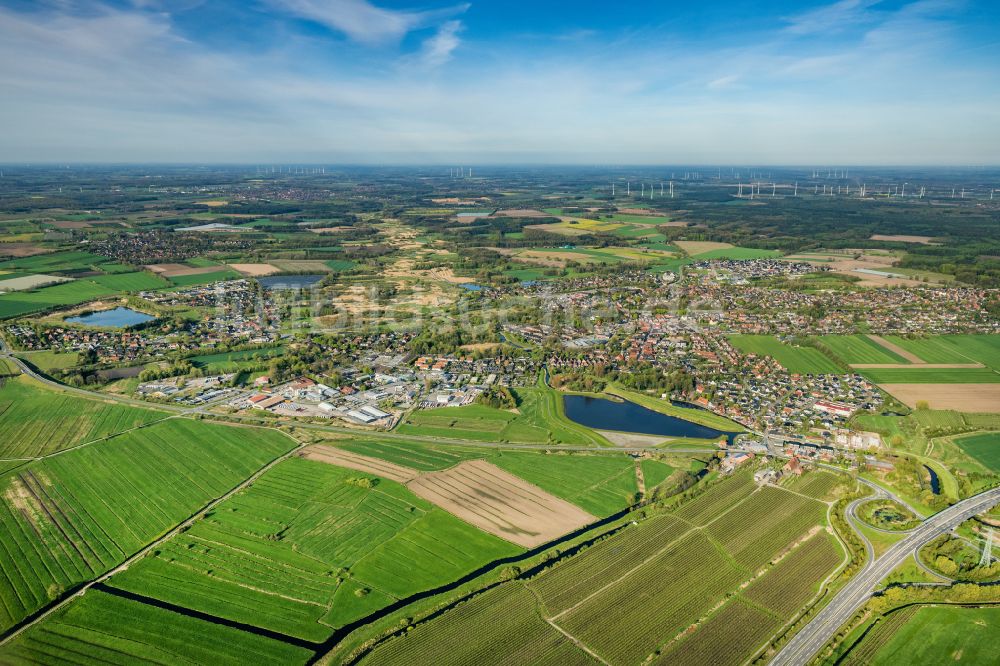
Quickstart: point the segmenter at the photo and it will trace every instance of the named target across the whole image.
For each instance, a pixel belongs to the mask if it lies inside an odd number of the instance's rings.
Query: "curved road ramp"
[[[536,547],[598,520],[595,516],[490,463],[480,460],[465,461],[445,470],[423,473],[414,469],[328,446],[318,445],[309,447],[302,453],[303,457],[376,475],[405,484],[413,493],[478,528],[526,548]]]
[[[772,660],[769,666],[805,666],[833,638],[836,633],[872,595],[880,582],[909,556],[929,541],[971,517],[989,509],[1000,502],[1000,488],[996,488],[966,499],[928,518],[906,537],[889,548],[881,557],[869,561],[867,565],[838,592],[836,596],[798,633],[785,646]]]

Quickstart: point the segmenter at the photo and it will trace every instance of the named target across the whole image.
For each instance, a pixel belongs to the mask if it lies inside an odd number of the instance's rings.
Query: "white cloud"
[[[805,12],[787,19],[789,24],[786,28],[786,32],[796,35],[808,35],[818,33],[830,33],[848,27],[864,23],[872,19],[869,10],[883,0],[839,0],[838,2]]]
[[[713,90],[730,89],[738,86],[740,79],[738,75],[733,74],[723,76],[710,81],[707,85],[709,89]]]
[[[462,22],[455,20],[450,20],[441,25],[436,34],[426,40],[423,44],[420,55],[420,60],[423,65],[430,67],[438,67],[450,60],[453,52],[462,43],[457,34],[463,29]]]
[[[271,0],[271,4],[294,15],[317,22],[347,35],[355,41],[367,44],[377,44],[398,40],[413,30],[429,27],[457,14],[464,13],[469,8],[469,4],[462,4],[443,9],[420,11],[384,9],[364,0]]]

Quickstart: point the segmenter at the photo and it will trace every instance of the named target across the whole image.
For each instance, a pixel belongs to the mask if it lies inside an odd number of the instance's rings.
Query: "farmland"
[[[111,585],[200,611],[312,641],[322,641],[334,628],[375,611],[394,600],[452,579],[497,557],[518,552],[517,548],[468,525],[414,495],[403,486],[385,479],[363,484],[357,471],[296,457],[273,468],[247,490],[230,499],[183,534],[175,536],[152,556],[111,580]]]
[[[338,443],[339,448],[364,455],[371,456],[420,471],[442,470],[472,459],[482,459],[596,515],[603,516],[619,511],[633,503],[637,489],[633,460],[626,455],[614,453],[588,454],[580,453],[546,454],[505,450],[496,452],[482,449],[465,449],[448,446],[436,448],[421,444],[409,444],[397,441],[379,440]],[[653,461],[643,463],[655,463],[654,479],[663,479],[673,470],[668,464]],[[646,487],[652,487],[648,478]]]
[[[496,409],[480,405],[471,405],[440,410],[422,410],[412,413],[406,422],[397,427],[397,432],[404,434],[437,436],[447,438],[500,442],[529,442],[563,444],[582,444],[607,445],[606,440],[591,430],[570,421],[563,416],[561,394],[545,387],[517,389],[517,395],[521,399],[516,412]]]
[[[0,319],[13,317],[41,311],[60,306],[75,305],[114,294],[116,290],[89,280],[83,279],[42,288],[34,291],[0,294]]]
[[[40,625],[31,629],[9,646],[0,660],[7,663],[83,664],[132,663],[205,663],[236,666],[258,660],[268,663],[302,663],[311,655],[308,650],[232,628],[186,616],[150,605],[121,598],[105,592],[91,591]]]
[[[171,419],[96,444],[17,468],[1,480],[4,501],[0,505],[0,546],[0,627],[7,628],[77,585],[110,568],[194,512],[208,500],[224,493],[265,463],[291,448],[291,440],[275,431],[206,424],[182,419]]]
[[[656,516],[629,528],[538,575],[527,583],[537,594],[547,617],[611,664],[636,663],[653,654],[698,654],[707,644],[732,646],[716,657],[726,663],[740,663],[813,595],[819,582],[842,558],[825,533],[815,534],[824,521],[826,507],[822,503],[775,488],[764,488],[749,495],[753,485],[746,473],[723,481],[671,515]],[[753,580],[750,599],[730,601],[712,614],[741,582]],[[692,634],[677,635],[707,614],[711,616]],[[787,575],[796,575],[795,588],[786,596],[775,593],[790,584]],[[698,521],[710,527],[699,530],[683,519]],[[772,569],[767,563],[782,558]],[[789,555],[781,555],[794,546]]]
[[[963,452],[970,456],[987,468],[994,472],[1000,472],[1000,433],[983,433],[954,439],[955,444],[959,446]]]
[[[821,343],[847,364],[900,364],[908,362],[904,358],[878,344],[866,335],[826,335],[818,338]]]
[[[809,374],[822,374],[827,373],[836,374],[842,371],[838,364],[815,348],[795,346],[790,344],[783,343],[773,336],[759,335],[732,335],[729,339],[734,346],[745,353],[771,356],[787,370],[792,373]]]
[[[0,380],[0,458],[28,458],[40,456],[72,446],[132,429],[138,425],[162,418],[164,414],[153,410],[87,399],[66,393],[46,389],[36,381],[25,376],[20,376],[12,379]]]
[[[516,583],[498,587],[462,604],[438,620],[423,625],[375,650],[362,664],[383,665],[439,664],[443,665],[521,663],[557,666],[595,664],[595,660],[578,648],[566,637],[539,616],[533,595],[520,584]]]
[[[971,608],[943,606],[913,606],[891,612],[848,652],[840,663],[849,664],[886,664],[915,663],[940,664],[959,661],[977,664],[996,663],[1000,656],[1000,648],[995,639],[1000,624],[1000,608]]]

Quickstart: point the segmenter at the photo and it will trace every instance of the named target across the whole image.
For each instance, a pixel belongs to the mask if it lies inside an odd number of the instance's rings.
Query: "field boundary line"
[[[244,489],[253,483],[269,470],[293,456],[302,449],[305,445],[290,434],[273,427],[264,429],[274,430],[294,441],[296,446],[267,463],[221,496],[209,501],[187,518],[177,524],[158,538],[141,548],[115,567],[83,584],[72,594],[56,601],[29,621],[12,629],[5,635],[0,638],[0,647],[5,645],[73,601],[76,597],[82,597],[87,590],[110,579],[115,575],[124,571],[158,546],[192,525],[205,514]]]
[[[558,631],[573,643],[577,647],[606,666],[610,666],[609,662],[604,659],[590,649],[581,641],[560,627],[551,620],[543,617],[547,624],[548,624]]]

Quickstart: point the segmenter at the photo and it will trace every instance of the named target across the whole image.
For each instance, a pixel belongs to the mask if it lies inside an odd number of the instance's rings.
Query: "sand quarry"
[[[303,457],[376,475],[403,483],[415,494],[474,526],[525,548],[533,548],[596,521],[595,516],[490,463],[480,460],[465,461],[446,470],[422,473],[414,469],[323,445],[313,445],[304,450]]]

